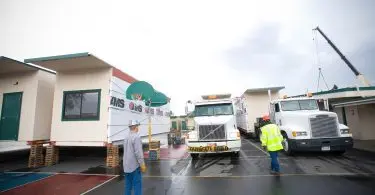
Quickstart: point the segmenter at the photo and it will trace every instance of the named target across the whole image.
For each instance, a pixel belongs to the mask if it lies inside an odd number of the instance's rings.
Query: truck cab
[[[194,103],[194,117],[195,129],[188,133],[187,140],[188,151],[194,159],[198,157],[199,154],[204,153],[220,153],[231,152],[238,156],[241,146],[240,131],[237,129],[235,112],[232,99],[226,98],[221,99],[216,96],[210,96],[211,98],[206,99]]]
[[[272,122],[278,125],[284,138],[283,143],[284,151],[289,155],[296,151],[335,151],[343,154],[347,149],[353,148],[353,143],[352,136],[348,127],[342,124],[339,124],[337,114],[333,112],[324,111],[320,111],[316,99],[305,97],[303,98],[291,98],[279,99],[271,102],[270,109],[270,116]]]

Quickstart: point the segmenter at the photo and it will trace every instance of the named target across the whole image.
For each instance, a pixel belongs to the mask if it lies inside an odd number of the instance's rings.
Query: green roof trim
[[[27,63],[39,62],[46,61],[56,60],[67,59],[73,58],[86,57],[90,56],[91,55],[87,52],[82,53],[68,54],[64,55],[50,56],[46,57],[34,58],[25,59],[24,62]]]
[[[357,91],[357,88],[355,87],[350,87],[346,88],[343,88],[335,90],[326,91],[316,92],[312,94],[314,95],[321,95],[334,93],[345,92],[353,91]],[[370,86],[372,87],[359,87],[360,92],[361,91],[370,90],[375,90],[375,86]]]
[[[334,90],[324,91],[312,93],[313,95],[317,95],[332,94],[336,93],[345,92],[357,91],[357,88],[355,87],[346,87],[348,88],[343,88]],[[366,91],[371,90],[369,91],[375,90],[375,86],[371,86],[369,87],[359,87],[359,90],[362,91]],[[302,94],[300,95],[290,96],[290,98],[306,97],[306,94]]]

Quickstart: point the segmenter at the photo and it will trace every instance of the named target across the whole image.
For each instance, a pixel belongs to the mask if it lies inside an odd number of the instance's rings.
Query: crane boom
[[[363,86],[371,86],[370,84],[364,76],[354,67],[351,63],[341,52],[335,45],[325,34],[319,27],[317,27],[314,29],[312,30],[317,30],[324,38],[328,43],[337,53],[341,58],[347,65],[355,75],[360,82],[361,82]]]
[[[341,52],[329,38],[323,33],[319,27],[317,27],[314,29],[312,30],[317,30],[324,38],[329,44],[338,54],[341,58],[349,67],[356,76],[360,75],[359,71],[354,67],[351,63]]]

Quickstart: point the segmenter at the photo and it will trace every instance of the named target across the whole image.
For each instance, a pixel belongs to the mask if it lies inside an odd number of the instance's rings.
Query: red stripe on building
[[[113,68],[112,75],[120,79],[129,83],[132,83],[138,81],[138,80],[131,76],[127,74],[116,68]]]
[[[78,195],[89,190],[90,189],[112,178],[114,176],[86,175],[69,175],[59,174],[39,181],[15,188],[5,192],[1,195],[21,195],[25,194],[30,195],[52,195],[50,194],[59,195]]]

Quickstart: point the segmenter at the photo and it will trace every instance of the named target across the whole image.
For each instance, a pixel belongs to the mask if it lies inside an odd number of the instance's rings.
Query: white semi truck
[[[195,129],[188,133],[187,140],[188,151],[191,155],[193,159],[197,158],[199,154],[206,153],[224,153],[229,152],[234,153],[235,156],[238,156],[241,146],[240,132],[237,128],[235,112],[236,112],[235,108],[233,105],[233,100],[230,98],[231,94],[225,94],[221,95],[213,95],[203,96],[201,101],[194,102],[194,117]]]
[[[348,149],[353,148],[353,141],[352,136],[348,127],[342,124],[339,124],[337,114],[333,112],[323,111],[319,110],[317,100],[309,97],[305,97],[301,98],[288,98],[271,101],[270,112],[270,117],[272,122],[278,125],[284,138],[283,143],[285,153],[289,155],[296,151],[335,151],[339,153],[343,153]]]

